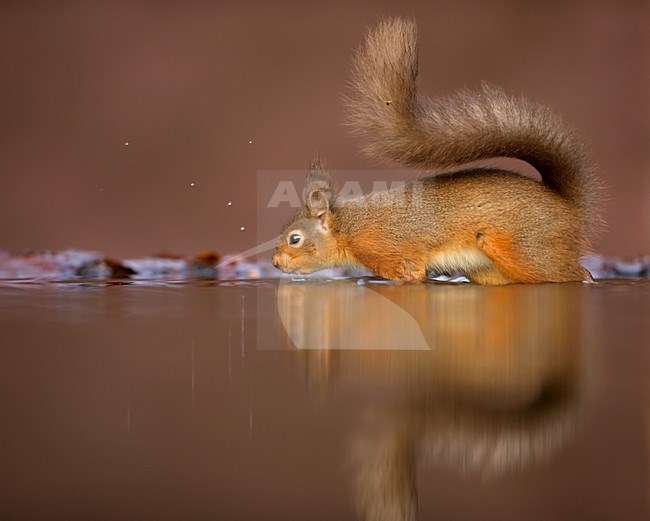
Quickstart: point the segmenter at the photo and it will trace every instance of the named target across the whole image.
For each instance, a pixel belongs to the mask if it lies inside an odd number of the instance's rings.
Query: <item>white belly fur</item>
[[[458,248],[456,249],[433,253],[429,260],[428,265],[431,269],[440,271],[468,273],[483,268],[489,267],[493,265],[490,259],[479,250],[472,248]]]

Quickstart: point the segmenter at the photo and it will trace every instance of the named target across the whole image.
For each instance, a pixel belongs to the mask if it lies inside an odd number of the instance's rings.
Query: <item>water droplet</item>
[[[254,141],[250,140],[249,139],[248,144],[253,144],[253,142]]]
[[[190,184],[191,187],[194,187],[195,185],[194,181],[193,183],[192,181]]]
[[[125,146],[129,146],[130,143],[128,141],[124,143]]]
[[[227,204],[228,206],[232,206],[233,202],[232,204],[232,201],[228,201]]]
[[[245,226],[241,226],[240,229],[242,231],[246,230],[245,229]]]

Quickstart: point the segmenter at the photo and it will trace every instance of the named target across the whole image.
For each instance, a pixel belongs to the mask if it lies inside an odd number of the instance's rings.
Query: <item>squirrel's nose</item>
[[[279,257],[277,253],[273,255],[271,261],[274,267],[278,268],[279,261]]]

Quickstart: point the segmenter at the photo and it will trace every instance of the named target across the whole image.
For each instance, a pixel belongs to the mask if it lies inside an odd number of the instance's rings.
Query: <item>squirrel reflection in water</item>
[[[330,389],[348,384],[389,390],[390,403],[370,406],[360,416],[364,419],[353,440],[350,458],[356,475],[353,495],[363,520],[413,520],[417,518],[417,466],[443,467],[474,475],[496,477],[546,460],[559,450],[574,431],[584,394],[585,379],[581,348],[581,302],[587,287],[580,284],[484,287],[467,284],[356,285],[346,281],[315,284],[281,284],[278,290],[278,313],[285,330],[295,346],[302,349],[306,380],[311,393],[326,402]],[[414,351],[408,348],[413,340],[420,342]]]

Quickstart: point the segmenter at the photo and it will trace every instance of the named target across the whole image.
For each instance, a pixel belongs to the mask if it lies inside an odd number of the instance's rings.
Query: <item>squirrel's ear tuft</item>
[[[319,174],[327,176],[329,179],[329,169],[325,160],[320,157],[321,156],[316,155],[309,165],[309,174],[315,174],[315,175]]]
[[[325,226],[329,222],[330,210],[333,204],[334,200],[333,192],[329,172],[324,162],[320,158],[316,158],[312,162],[306,178],[304,197],[306,206],[309,211],[311,216],[320,218]]]

